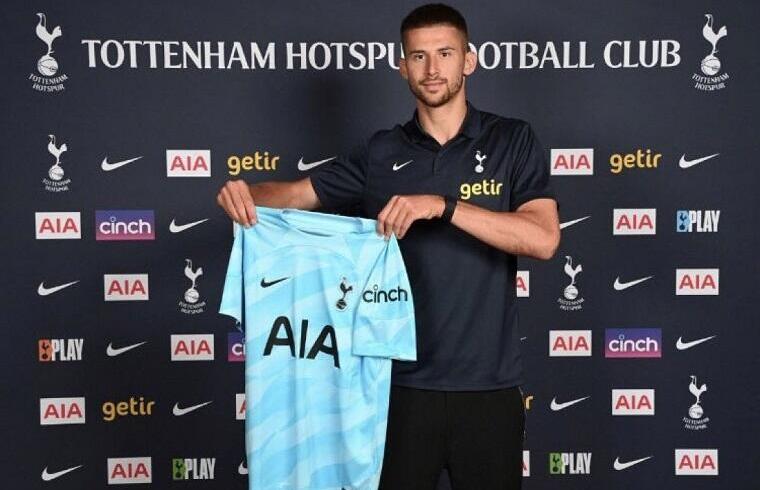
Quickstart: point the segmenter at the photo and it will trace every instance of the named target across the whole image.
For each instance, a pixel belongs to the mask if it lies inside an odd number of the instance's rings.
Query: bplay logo
[[[153,210],[96,210],[95,222],[96,236],[96,241],[118,241],[141,240],[155,240],[155,219]]]
[[[719,269],[715,268],[711,269],[676,269],[676,275],[675,294],[680,296],[687,295],[719,295]]]
[[[110,423],[120,417],[133,416],[151,416],[155,405],[155,401],[147,400],[142,396],[137,397],[131,396],[127,401],[105,401],[102,406],[103,420]]]
[[[43,55],[38,59],[36,65],[37,71],[41,76],[36,75],[33,73],[27,78],[33,82],[32,88],[42,92],[60,92],[65,89],[63,82],[67,81],[68,77],[64,73],[59,74],[59,65],[57,59],[50,55],[54,53],[53,42],[63,34],[62,30],[60,26],[48,26],[47,16],[43,13],[37,13],[38,21],[35,30],[36,36],[45,44],[46,48]]]
[[[172,480],[213,480],[216,458],[172,458]]]
[[[267,151],[256,151],[252,154],[246,155],[230,155],[227,160],[228,171],[229,175],[235,176],[239,175],[242,171],[249,171],[253,170],[260,171],[272,171],[277,170],[277,165],[280,159],[280,155],[272,155]]]
[[[85,424],[85,397],[57,397],[55,398],[40,398],[40,425],[54,425]]]
[[[639,169],[644,170],[657,169],[663,154],[654,152],[650,149],[643,150],[638,148],[634,153],[618,153],[612,154],[609,160],[610,166],[610,170],[613,174],[618,175],[626,169]]]
[[[67,178],[64,180],[65,172],[61,164],[61,155],[67,151],[67,146],[65,143],[57,144],[55,134],[48,134],[49,141],[47,147],[48,152],[55,160],[54,164],[47,171],[48,178],[43,178],[42,182],[46,191],[54,193],[68,191],[71,180]]]
[[[690,233],[694,232],[701,233],[717,233],[721,210],[678,210],[676,213],[676,231],[682,233]]]
[[[656,235],[656,209],[619,209],[615,208],[613,212],[613,235]]]
[[[72,338],[70,339],[40,339],[38,342],[38,358],[40,362],[71,361],[81,361],[82,359],[84,338]]]
[[[152,483],[152,466],[150,457],[128,457],[124,458],[107,458],[107,476],[109,485],[118,484],[129,484]]]
[[[246,420],[246,400],[245,393],[237,393],[235,401],[235,409],[236,413],[235,414],[236,420]]]
[[[37,240],[46,239],[81,239],[81,220],[79,212],[35,212],[35,228]]]
[[[574,453],[560,452],[549,453],[549,475],[591,475],[591,452],[578,452]]]
[[[703,476],[714,476],[719,474],[718,469],[718,449],[675,449],[675,474],[678,476],[684,475]]]
[[[526,270],[518,270],[516,274],[516,297],[520,298],[523,297],[530,297],[530,272]]]
[[[211,177],[211,161],[210,150],[172,150],[166,149],[166,159],[167,177]]]
[[[171,357],[171,361],[214,361],[214,334],[173,334],[170,339]]]
[[[662,355],[662,336],[660,328],[611,328],[605,330],[605,358],[660,358]]]
[[[551,163],[551,175],[568,176],[586,176],[593,175],[594,171],[593,161],[594,152],[593,148],[585,148],[581,149],[551,149],[550,155]]]
[[[655,393],[654,389],[612,389],[612,415],[621,416],[630,416],[651,415],[655,415]]]
[[[551,330],[549,333],[549,357],[570,357],[575,356],[588,357],[592,356],[592,334],[591,330]]]
[[[228,335],[228,362],[245,362],[245,346],[244,337],[242,332],[230,332]]]
[[[148,274],[104,274],[104,301],[146,301],[149,299],[148,278]]]

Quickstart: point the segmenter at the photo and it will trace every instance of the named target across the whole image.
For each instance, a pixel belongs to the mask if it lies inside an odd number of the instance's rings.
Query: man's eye
[[[415,60],[419,61],[423,59],[423,55],[421,54],[415,54],[414,57]]]

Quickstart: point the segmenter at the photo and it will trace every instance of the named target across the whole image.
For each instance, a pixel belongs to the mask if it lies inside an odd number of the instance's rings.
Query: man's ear
[[[477,54],[473,51],[468,49],[465,55],[465,60],[463,72],[464,75],[467,76],[471,75],[475,70],[477,66]]]
[[[405,57],[401,57],[398,62],[399,68],[399,72],[401,76],[404,80],[408,80],[408,74]]]

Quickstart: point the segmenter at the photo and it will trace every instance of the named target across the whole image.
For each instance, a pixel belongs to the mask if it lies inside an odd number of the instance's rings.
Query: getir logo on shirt
[[[214,361],[214,334],[173,334],[171,337],[171,361]]]
[[[592,334],[590,330],[553,330],[549,332],[549,357],[556,357],[580,356],[589,357],[592,355],[591,346]]]
[[[551,175],[586,176],[594,174],[593,162],[594,150],[591,148],[583,149],[551,149]]]
[[[56,398],[40,398],[40,425],[54,425],[81,424],[85,423],[85,397],[58,397]]]
[[[719,269],[715,268],[713,269],[676,269],[676,274],[675,295],[719,295]]]
[[[612,389],[612,415],[628,416],[645,415],[655,415],[655,394],[654,389]]]
[[[614,209],[613,214],[613,235],[656,235],[656,209]]]
[[[690,475],[703,476],[718,475],[718,449],[675,449],[675,475]]]
[[[81,220],[79,212],[35,212],[35,223],[36,239],[81,239]]]
[[[211,177],[211,163],[210,150],[166,150],[166,157],[167,177]]]
[[[104,301],[146,301],[149,299],[148,278],[148,274],[104,274]]]
[[[152,483],[152,469],[150,457],[128,457],[124,458],[107,458],[108,485],[119,484],[129,484]]]

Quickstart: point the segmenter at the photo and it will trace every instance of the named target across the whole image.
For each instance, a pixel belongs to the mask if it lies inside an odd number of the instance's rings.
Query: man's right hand
[[[254,201],[250,191],[249,185],[242,180],[230,180],[221,188],[217,196],[217,202],[224,210],[231,219],[243,226],[248,227],[257,223],[257,216]]]

